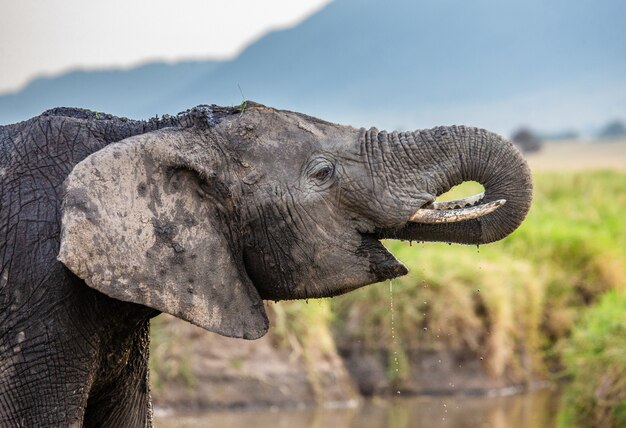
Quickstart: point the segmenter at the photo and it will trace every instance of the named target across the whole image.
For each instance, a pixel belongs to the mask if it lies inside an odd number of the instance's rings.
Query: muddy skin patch
[[[67,192],[64,199],[65,207],[68,208],[74,208],[84,213],[86,218],[92,222],[99,218],[99,212],[98,207],[90,198],[84,190],[78,189],[74,189],[71,191]]]
[[[161,241],[162,243],[171,244],[174,236],[176,233],[176,226],[170,223],[163,223],[156,219],[152,219],[152,223],[154,228],[155,235],[157,239],[157,241]]]
[[[140,197],[145,197],[147,193],[147,187],[146,183],[142,182],[137,186],[137,192]]]
[[[174,241],[174,237],[177,232],[177,227],[171,223],[164,223],[160,222],[156,219],[153,219],[152,223],[154,229],[156,240],[155,246],[167,246],[173,249],[173,255],[169,259],[172,265],[183,265],[185,261],[184,252],[185,254],[185,248],[178,242]],[[156,251],[161,251],[157,247]]]

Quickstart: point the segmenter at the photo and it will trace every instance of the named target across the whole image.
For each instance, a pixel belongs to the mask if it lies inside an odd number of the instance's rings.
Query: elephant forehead
[[[340,133],[334,132],[319,138],[310,134],[262,135],[248,142],[243,157],[247,164],[254,165],[255,169],[270,177],[279,177],[284,176],[294,180],[298,178],[312,159],[319,156],[325,156],[335,159],[347,158],[354,159],[358,156],[356,133]]]
[[[313,148],[326,148],[336,145],[337,141],[356,137],[356,130],[352,127],[335,124],[302,114],[265,108],[261,109],[253,108],[240,117],[230,117],[219,125],[223,133],[229,140],[242,141],[248,146],[255,147],[254,143],[268,149],[284,149],[296,147],[300,149]]]

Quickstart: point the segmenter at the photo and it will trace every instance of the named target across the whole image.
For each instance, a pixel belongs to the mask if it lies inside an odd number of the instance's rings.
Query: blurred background
[[[199,104],[239,105],[244,99],[356,126],[404,130],[460,123],[487,128],[511,138],[527,156],[535,177],[535,203],[521,229],[503,241],[480,248],[434,244],[386,243],[412,271],[406,277],[329,300],[267,304],[273,327],[265,338],[252,342],[223,338],[163,315],[153,321],[151,367],[156,426],[241,426],[434,427],[626,426],[626,25],[626,3],[619,0],[541,1],[381,0],[270,0],[109,2],[1,0],[0,31],[0,125],[24,120],[55,106],[75,106],[138,119],[179,112]],[[450,198],[476,193],[476,183],[466,183],[445,196]]]

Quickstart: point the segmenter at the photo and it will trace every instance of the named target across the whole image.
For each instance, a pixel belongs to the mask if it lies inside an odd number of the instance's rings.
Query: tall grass
[[[626,293],[611,291],[603,296],[601,300],[586,313],[581,322],[574,330],[564,349],[564,360],[572,381],[566,391],[564,398],[564,408],[560,415],[559,427],[626,427]]]

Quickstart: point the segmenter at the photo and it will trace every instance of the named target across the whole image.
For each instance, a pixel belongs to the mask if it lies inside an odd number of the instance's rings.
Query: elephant
[[[253,340],[265,334],[269,324],[263,301],[330,297],[408,273],[406,267],[384,248],[381,239],[483,244],[505,238],[523,222],[532,201],[532,184],[529,168],[518,150],[506,139],[485,130],[457,125],[409,132],[390,132],[341,125],[248,101],[238,107],[198,106],[179,114],[141,121],[75,108],[55,108],[22,123],[0,126],[0,426],[152,426],[148,371],[149,319],[166,312],[217,334]],[[484,184],[484,193],[452,202],[437,202],[436,197],[459,183],[471,180]]]

